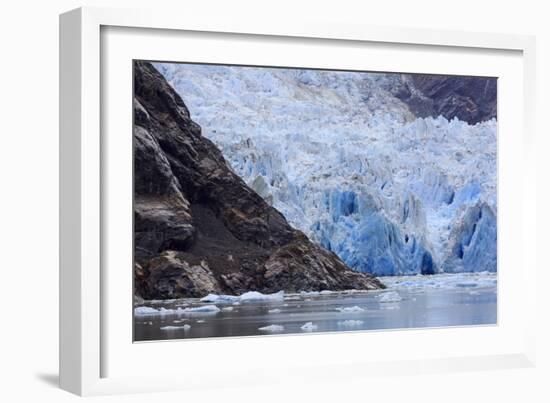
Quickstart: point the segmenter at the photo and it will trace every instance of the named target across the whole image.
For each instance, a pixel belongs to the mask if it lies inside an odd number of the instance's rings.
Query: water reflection
[[[334,293],[326,295],[286,295],[284,299],[258,302],[217,303],[218,312],[184,312],[185,308],[203,306],[198,300],[183,300],[145,303],[158,310],[164,309],[161,314],[135,316],[135,341],[257,335],[264,334],[281,334],[390,329],[495,324],[497,319],[496,275],[487,275],[466,287],[460,286],[461,277],[449,286],[449,275],[431,276],[431,284],[425,279],[414,279],[418,283],[402,282],[394,278],[389,283],[390,291],[397,291],[400,301],[383,303],[381,296],[389,290],[363,293]]]

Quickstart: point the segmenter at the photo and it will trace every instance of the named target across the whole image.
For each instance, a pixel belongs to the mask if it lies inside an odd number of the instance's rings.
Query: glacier
[[[185,101],[193,118],[202,128],[203,134],[218,146],[233,169],[247,184],[284,215],[289,222],[312,239],[335,253],[352,269],[381,276],[496,271],[496,222],[497,208],[496,191],[497,119],[472,124],[442,117],[417,118],[391,91],[411,78],[408,74],[371,73],[171,63],[156,63],[155,66]]]

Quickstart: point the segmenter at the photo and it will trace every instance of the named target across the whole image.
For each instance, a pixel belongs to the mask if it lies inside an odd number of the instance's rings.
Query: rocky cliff
[[[301,232],[292,228],[282,214],[268,204],[237,175],[233,172],[217,147],[209,140],[201,135],[201,128],[191,119],[189,111],[180,97],[150,63],[134,62],[134,216],[135,246],[135,291],[145,299],[159,298],[198,297],[211,293],[224,293],[237,294],[252,290],[264,292],[314,290],[369,289],[383,288],[383,284],[371,275],[352,271],[333,253],[313,243]]]

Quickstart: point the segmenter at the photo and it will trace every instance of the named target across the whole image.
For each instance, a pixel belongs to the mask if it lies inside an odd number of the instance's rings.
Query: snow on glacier
[[[395,74],[318,71],[311,70],[158,63],[154,64],[181,96],[205,135],[219,147],[235,172],[268,202],[284,214],[291,224],[339,256],[353,269],[381,275],[404,275],[455,272],[496,271],[496,157],[497,121],[493,120],[472,125],[456,119],[434,118],[415,118],[406,105],[392,95],[391,90],[410,76]]]

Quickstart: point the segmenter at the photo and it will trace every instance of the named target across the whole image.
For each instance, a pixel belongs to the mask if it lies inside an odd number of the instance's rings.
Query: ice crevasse
[[[496,141],[497,123],[495,119],[472,125],[456,119],[448,120],[442,117],[416,118],[406,105],[388,91],[396,80],[408,80],[406,75],[374,73],[360,73],[159,63],[155,65],[181,96],[206,136],[219,147],[235,172],[267,201],[284,214],[291,224],[344,260],[352,269],[379,275],[429,274],[441,272],[496,271]]]

